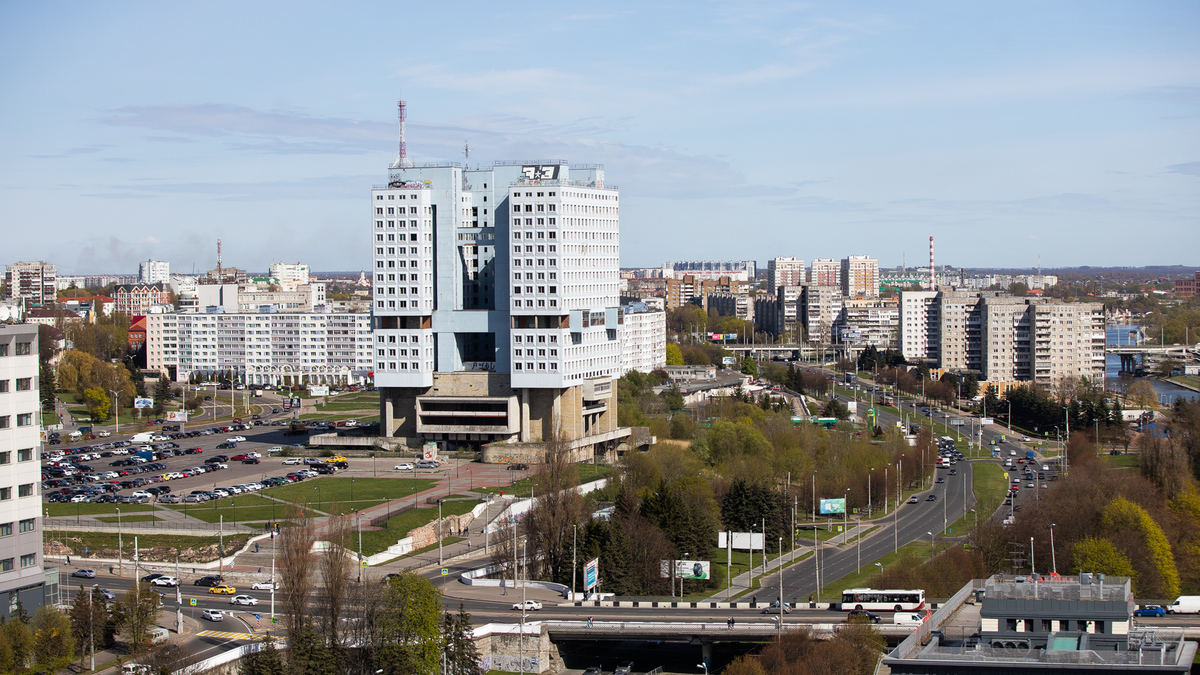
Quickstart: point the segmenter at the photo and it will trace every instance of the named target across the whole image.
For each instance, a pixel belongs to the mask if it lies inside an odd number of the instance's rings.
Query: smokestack
[[[935,269],[934,246],[934,237],[930,235],[929,242],[929,290],[936,290],[936,276]]]

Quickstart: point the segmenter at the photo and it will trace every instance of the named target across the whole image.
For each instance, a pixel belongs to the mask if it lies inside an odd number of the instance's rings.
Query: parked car
[[[394,466],[394,470],[401,471],[410,471],[414,470],[414,465],[410,463],[402,463]]]

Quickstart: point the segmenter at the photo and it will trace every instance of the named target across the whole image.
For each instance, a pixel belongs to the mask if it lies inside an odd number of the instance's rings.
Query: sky
[[[520,158],[604,164],[607,182],[621,188],[621,265],[654,267],[671,260],[756,260],[873,255],[884,266],[924,264],[932,235],[940,264],[974,267],[1200,265],[1200,2],[682,2],[528,3],[20,2],[8,0],[0,12],[0,259],[57,262],[60,274],[134,273],[140,259],[169,260],[174,272],[212,269],[221,238],[224,264],[261,272],[272,261],[305,262],[317,271],[355,271],[370,266],[370,194],[397,155],[396,100],[408,102],[408,154],[416,161],[461,161],[468,143],[470,165]]]

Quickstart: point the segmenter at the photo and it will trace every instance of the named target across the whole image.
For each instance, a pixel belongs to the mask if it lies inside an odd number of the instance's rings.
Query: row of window
[[[547,370],[557,372],[558,370],[558,362],[551,362],[548,364],[543,362],[541,363],[525,362],[514,362],[513,367],[515,371],[533,371],[538,370],[545,371]]]
[[[31,391],[33,387],[33,379],[31,376],[26,378],[17,378],[15,381],[15,391]],[[10,389],[10,380],[0,380],[0,393],[7,393]]]
[[[25,356],[31,354],[31,342],[17,342],[13,351],[15,356]],[[2,343],[0,346],[0,357],[4,357],[9,355],[9,343]]]
[[[398,227],[402,228],[406,226],[406,220],[401,220],[397,221],[393,220],[387,220],[387,228],[396,228],[398,222]],[[418,220],[412,220],[408,222],[408,226],[414,228],[418,227]],[[376,220],[376,228],[384,228],[384,220]]]
[[[36,554],[25,554],[20,557],[20,565],[22,568],[33,567],[36,563]],[[14,558],[6,558],[4,559],[0,559],[0,572],[12,571],[14,568]]]
[[[385,212],[389,215],[396,215],[397,213],[401,214],[405,213],[405,207],[387,207]],[[408,208],[408,213],[414,215],[418,213],[416,205]],[[376,215],[384,215],[384,207],[376,207]]]
[[[33,413],[22,413],[16,415],[16,426],[19,427],[31,426],[33,423]],[[10,428],[11,424],[11,416],[5,415],[0,416],[0,429]]]
[[[543,239],[547,238],[551,239],[557,239],[557,231],[553,230],[550,230],[547,237],[547,232],[541,231],[524,231],[524,239],[534,239],[536,234],[536,239]],[[513,239],[518,240],[522,238],[522,233],[519,231],[513,231]],[[543,224],[542,219],[538,219],[538,223],[539,225]],[[551,223],[553,226],[554,220],[552,217]],[[532,221],[526,224],[532,224]]]
[[[33,461],[33,449],[29,448],[24,449],[19,449],[17,453],[18,462]],[[12,453],[11,451],[0,452],[0,465],[8,464],[11,463]]]
[[[36,530],[35,519],[24,519],[19,521],[19,531],[22,533],[31,532]],[[11,536],[13,532],[14,523],[10,522],[6,523],[0,523],[0,536]]]
[[[35,490],[35,484],[31,483],[18,485],[18,497],[27,497],[34,496]],[[12,499],[12,487],[0,487],[0,501],[8,500]]]
[[[556,212],[556,204],[524,204],[524,208],[523,211],[527,213],[535,212]],[[522,213],[522,205],[513,203],[513,213]]]

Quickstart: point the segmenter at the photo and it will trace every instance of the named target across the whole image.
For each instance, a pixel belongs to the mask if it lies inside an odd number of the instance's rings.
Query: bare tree
[[[582,523],[583,501],[576,489],[579,483],[578,467],[571,459],[569,443],[557,432],[545,443],[545,459],[537,475],[540,496],[536,504],[526,515],[522,523],[522,529],[527,539],[530,573],[531,578],[542,579],[569,584],[571,569],[571,557],[573,526]]]
[[[302,630],[307,624],[309,598],[313,589],[316,563],[312,550],[316,538],[311,517],[302,507],[290,504],[285,512],[285,518],[292,526],[282,528],[279,538],[278,564],[285,626],[290,637]]]
[[[328,546],[320,558],[320,570],[323,586],[320,596],[321,607],[320,621],[329,646],[339,645],[339,629],[344,607],[351,568],[349,549],[351,530],[348,516],[341,516],[329,520],[326,525],[326,539]]]
[[[358,645],[357,649],[348,650],[346,656],[347,675],[372,675],[378,668],[377,663],[379,652],[383,642],[383,635],[381,629],[382,613],[385,606],[386,593],[376,578],[365,578],[362,584],[348,585],[344,615],[346,620],[342,633],[342,637],[346,644]]]

